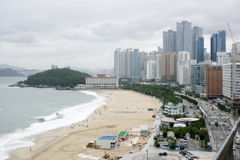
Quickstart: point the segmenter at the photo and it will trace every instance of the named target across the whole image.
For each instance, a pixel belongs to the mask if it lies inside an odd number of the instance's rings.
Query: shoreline
[[[25,159],[31,158],[35,159],[40,159],[44,158],[40,155],[45,155],[48,157],[47,155],[52,153],[48,151],[58,147],[58,151],[59,150],[58,145],[61,144],[64,149],[57,152],[63,152],[63,154],[66,149],[70,152],[75,150],[73,144],[65,144],[74,142],[67,140],[70,139],[75,138],[79,136],[79,139],[77,139],[78,143],[75,143],[78,147],[78,154],[83,153],[80,151],[87,151],[85,154],[89,152],[88,149],[83,148],[83,144],[87,144],[87,142],[80,142],[85,140],[80,138],[83,137],[90,140],[96,140],[100,135],[104,135],[109,134],[104,130],[109,130],[114,133],[110,135],[116,135],[120,131],[119,129],[126,130],[125,125],[118,122],[117,119],[122,119],[122,120],[126,117],[133,114],[138,115],[135,113],[117,113],[118,108],[110,106],[117,103],[112,102],[117,100],[118,94],[121,94],[121,96],[125,96],[126,93],[130,95],[134,94],[134,96],[141,97],[140,101],[143,99],[148,99],[148,101],[152,101],[150,104],[156,108],[158,108],[155,103],[158,103],[154,99],[150,97],[137,92],[132,91],[120,90],[86,90],[89,91],[94,92],[101,96],[104,96],[106,99],[104,105],[100,106],[96,109],[99,113],[93,112],[82,121],[75,123],[75,127],[72,128],[65,126],[55,129],[48,131],[37,136],[33,142],[35,145],[30,147],[20,148],[13,151],[10,155],[10,159]],[[127,103],[123,105],[128,106],[127,109],[130,110],[137,110],[133,106],[133,101],[132,104]],[[141,115],[145,115],[145,114],[152,115],[153,113],[148,112],[145,107],[144,109],[141,109]],[[152,124],[151,127],[154,125],[154,121],[152,119],[150,115],[147,119],[147,124]],[[59,138],[63,136],[63,135],[67,135],[60,139],[53,144],[47,146],[49,144]],[[124,154],[121,152],[120,154],[124,155],[130,150],[124,150]],[[101,156],[103,151],[95,151],[90,154],[94,154],[97,152],[101,152]],[[95,131],[93,136],[88,134],[91,134],[91,130]],[[112,121],[116,121],[116,123],[109,125]],[[119,128],[115,131],[110,128]],[[110,116],[114,116],[116,118],[108,117],[110,113]],[[123,127],[117,127],[117,123]],[[67,157],[72,156],[67,153],[66,152]],[[30,153],[29,148],[33,149]],[[134,102],[134,106],[138,103]],[[40,151],[45,145],[46,147]],[[76,157],[77,152],[73,156]],[[127,110],[123,107],[122,110]],[[132,101],[130,97],[129,102]],[[82,127],[84,126],[90,126],[88,127]],[[80,143],[82,147],[79,147]],[[122,102],[123,99],[120,98]],[[107,108],[103,107],[107,106]],[[141,124],[141,122],[137,123]],[[117,115],[120,114],[121,116]],[[138,125],[134,126],[137,127]]]

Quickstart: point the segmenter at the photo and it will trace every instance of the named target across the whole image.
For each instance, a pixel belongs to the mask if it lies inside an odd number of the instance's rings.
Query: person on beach
[[[30,150],[31,152],[31,147]]]

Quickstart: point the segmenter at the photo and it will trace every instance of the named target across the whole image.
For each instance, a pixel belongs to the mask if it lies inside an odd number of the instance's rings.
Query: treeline
[[[29,76],[26,81],[24,81],[25,84],[32,85],[46,85],[51,87],[53,86],[70,87],[72,88],[78,84],[85,84],[85,77],[90,77],[90,75],[89,74],[80,72],[65,68],[61,68],[63,69],[53,69],[49,70]]]
[[[195,135],[197,135],[201,138],[200,139],[204,141],[205,145],[206,148],[207,146],[207,142],[210,142],[209,137],[207,129],[205,129],[205,122],[204,118],[201,117],[198,121],[190,122],[190,125],[188,127],[182,128],[181,127],[177,128],[171,128],[167,126],[160,126],[160,130],[162,131],[164,139],[165,138],[167,138],[167,132],[169,131],[173,131],[175,135],[176,138],[182,138],[187,134],[185,133],[189,133],[191,138],[195,139]],[[202,128],[204,129],[201,129]]]
[[[191,103],[195,104],[193,105],[198,105],[198,102],[195,100],[183,95],[177,95],[179,96],[184,99],[185,99]]]
[[[217,105],[219,109],[221,109],[223,111],[227,112],[228,110],[225,106],[219,103]]]
[[[180,85],[176,87],[172,87],[168,85],[154,85],[138,84],[132,83],[134,84],[124,83],[120,83],[123,85],[119,87],[123,89],[131,90],[146,94],[147,95],[154,96],[162,100],[163,104],[168,104],[166,103],[171,102],[174,104],[182,103],[182,100],[174,95],[174,91],[181,91],[181,90],[183,86]]]

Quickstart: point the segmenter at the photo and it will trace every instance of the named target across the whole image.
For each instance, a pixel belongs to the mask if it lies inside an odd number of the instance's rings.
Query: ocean
[[[34,145],[33,141],[35,140],[36,136],[40,134],[51,130],[70,125],[83,120],[89,116],[96,109],[102,105],[106,103],[106,98],[102,96],[98,95],[94,92],[86,91],[62,91],[51,89],[28,88],[10,87],[6,87],[11,84],[15,84],[16,82],[26,80],[28,77],[0,77],[0,147],[0,158],[1,160],[9,158],[11,152],[18,148],[25,147],[33,146]]]

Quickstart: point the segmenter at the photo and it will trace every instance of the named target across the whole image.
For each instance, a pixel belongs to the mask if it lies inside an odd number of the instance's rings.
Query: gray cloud
[[[46,0],[37,1],[25,0],[20,1],[14,0],[1,1],[0,10],[0,64],[5,63],[12,65],[29,68],[48,69],[52,63],[63,67],[68,64],[68,65],[80,68],[113,68],[113,53],[116,48],[138,48],[141,50],[149,51],[156,50],[158,46],[162,46],[162,31],[169,29],[176,30],[176,23],[185,20],[192,22],[192,26],[198,26],[204,28],[205,46],[210,52],[210,35],[223,29],[227,31],[227,50],[230,51],[232,42],[226,23],[230,24],[235,41],[240,41],[240,34],[238,31],[240,27],[239,14],[240,1],[236,0],[231,0],[227,1],[221,0],[197,0],[193,1],[189,0],[172,0],[168,1],[150,0],[152,1],[136,0],[129,1],[123,0],[105,0],[101,1],[91,0],[86,1],[82,0],[71,0],[67,1],[55,0],[50,1]]]

